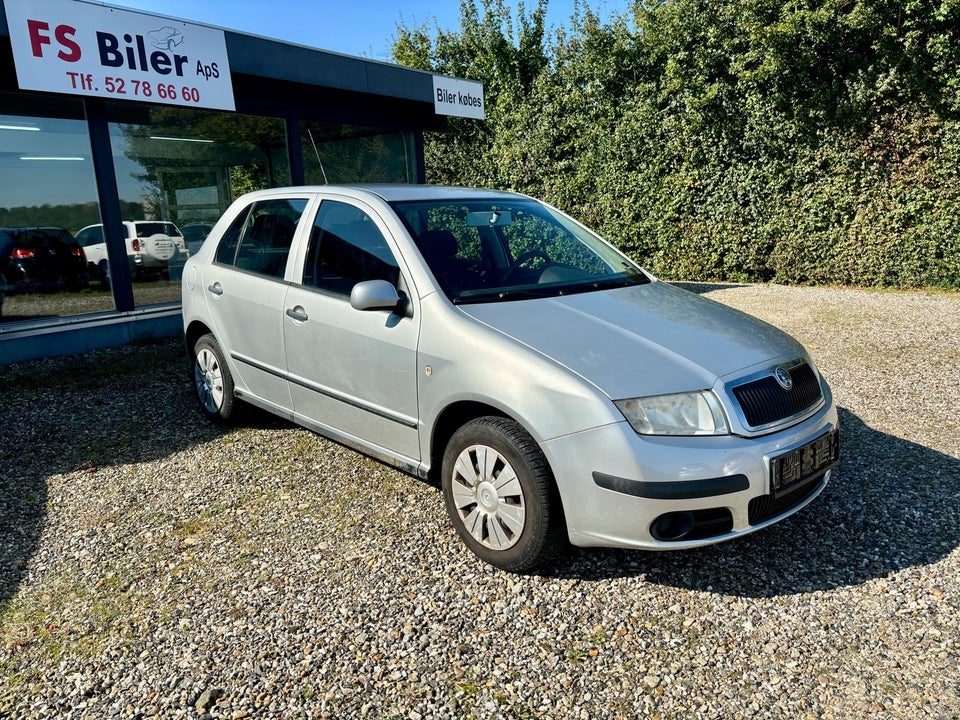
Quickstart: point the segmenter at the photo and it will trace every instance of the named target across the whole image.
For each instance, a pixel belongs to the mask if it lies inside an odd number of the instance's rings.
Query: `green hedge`
[[[460,29],[399,28],[393,57],[402,64],[484,81],[487,120],[451,120],[450,130],[426,138],[428,179],[433,182],[512,188],[544,198],[600,231],[658,275],[672,279],[960,288],[960,0],[930,3],[871,0],[796,3],[756,0],[665,0],[605,19],[583,8],[552,36],[544,29],[545,0],[531,12],[514,11],[499,0],[462,1]]]

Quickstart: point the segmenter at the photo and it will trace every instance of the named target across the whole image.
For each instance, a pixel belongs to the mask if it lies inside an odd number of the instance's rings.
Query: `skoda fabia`
[[[525,196],[498,191],[424,186],[324,186],[264,190],[240,197],[223,216],[183,272],[183,324],[200,409],[213,421],[228,422],[241,401],[265,409],[422,478],[438,479],[450,519],[466,545],[484,561],[510,571],[526,571],[558,555],[568,544],[661,550],[687,548],[728,540],[773,524],[806,506],[825,488],[839,453],[837,412],[828,386],[804,348],[787,334],[749,316],[658,280],[589,230],[552,207]]]

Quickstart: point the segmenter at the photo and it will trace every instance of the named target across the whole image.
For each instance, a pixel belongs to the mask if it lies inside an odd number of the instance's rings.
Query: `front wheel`
[[[194,346],[194,361],[193,365],[194,387],[201,410],[206,417],[216,423],[223,424],[230,420],[234,412],[234,385],[230,371],[226,364],[222,350],[213,335],[207,334],[199,338]]]
[[[481,417],[464,425],[453,435],[444,453],[441,482],[447,511],[459,535],[470,549],[485,562],[509,572],[523,572],[546,563],[560,554],[567,544],[561,503],[546,459],[534,439],[517,422],[501,417]]]

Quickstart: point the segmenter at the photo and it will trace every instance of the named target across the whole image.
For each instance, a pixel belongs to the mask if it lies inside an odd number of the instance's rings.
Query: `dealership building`
[[[124,221],[172,222],[197,243],[235,198],[250,190],[287,185],[366,182],[425,182],[423,131],[444,130],[449,115],[483,119],[483,87],[477,83],[218,28],[81,0],[0,0],[0,228],[58,228],[86,238],[98,230],[101,245],[84,247],[84,255],[93,262],[82,290],[26,293],[15,277],[0,278],[6,292],[0,311],[0,364],[87,350],[181,332],[177,270],[185,252],[170,259],[166,272],[151,277],[132,264]],[[0,256],[10,275],[17,274],[10,258]]]

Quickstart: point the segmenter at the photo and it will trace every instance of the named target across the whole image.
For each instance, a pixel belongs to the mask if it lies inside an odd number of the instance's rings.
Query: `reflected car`
[[[192,223],[181,226],[181,231],[191,255],[196,254],[215,225],[212,223],[199,222],[197,223]]]
[[[183,235],[174,223],[166,221],[123,221],[123,229],[130,271],[135,277],[146,275],[168,275],[170,268],[180,266],[190,254]],[[76,238],[86,254],[91,276],[105,284],[109,283],[109,264],[102,223],[85,227],[78,232]]]
[[[67,230],[55,227],[0,228],[0,234],[5,238],[0,243],[0,248],[4,248],[0,258],[0,270],[6,279],[7,292],[13,293],[42,292],[54,292],[65,288],[69,290],[80,290],[88,286],[87,262],[82,248]]]
[[[0,229],[0,316],[2,316],[4,299],[8,291],[7,276],[9,265],[9,258],[13,248],[13,239],[10,234]]]
[[[324,186],[265,190],[240,197],[217,223],[200,252],[186,261],[182,287],[184,331],[199,408],[212,422],[230,422],[243,402],[262,408],[440,486],[449,518],[465,545],[484,561],[510,572],[526,571],[559,557],[569,545],[663,550],[686,549],[730,540],[775,524],[810,504],[824,489],[839,458],[838,415],[830,389],[803,345],[787,334],[746,314],[659,280],[603,239],[565,214],[528,196],[488,190],[423,186]],[[373,479],[364,481],[375,509],[377,488]]]
[[[58,227],[39,227],[38,230],[54,240],[58,245],[58,250],[61,260],[61,273],[67,288],[72,291],[84,289],[89,286],[88,262],[83,248],[69,231]]]

